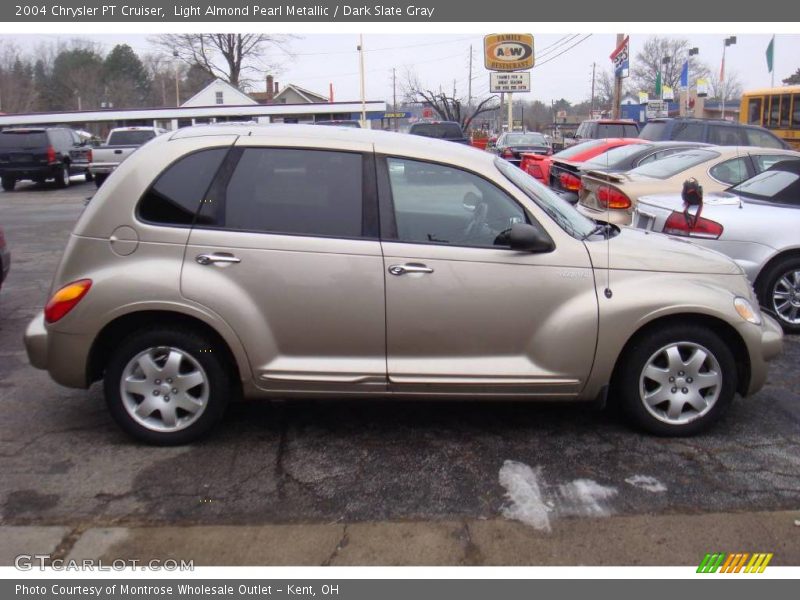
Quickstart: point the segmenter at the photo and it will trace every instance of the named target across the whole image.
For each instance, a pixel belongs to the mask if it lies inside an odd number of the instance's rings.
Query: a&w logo
[[[763,573],[773,556],[773,553],[732,553],[728,554],[724,553],[707,553],[701,562],[697,569],[696,573]]]

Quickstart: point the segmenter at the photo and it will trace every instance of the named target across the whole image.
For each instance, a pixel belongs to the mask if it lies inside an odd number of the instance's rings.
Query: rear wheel
[[[160,445],[176,445],[188,443],[206,434],[222,417],[231,391],[231,381],[228,367],[219,348],[203,335],[187,331],[163,329],[150,329],[135,333],[125,339],[111,354],[104,378],[105,398],[113,418],[127,433],[144,442]]]
[[[2,186],[3,190],[8,191],[14,191],[16,184],[16,178],[9,176],[2,176]]]
[[[624,412],[639,427],[651,433],[667,436],[689,436],[705,430],[720,418],[733,399],[737,385],[737,371],[732,351],[720,337],[707,327],[669,325],[646,334],[636,341],[623,356],[616,387]]]
[[[788,257],[773,265],[762,279],[763,283],[759,286],[758,293],[760,304],[777,318],[786,333],[800,333],[800,257]]]
[[[57,187],[62,188],[66,188],[70,182],[70,178],[69,167],[67,163],[61,165],[54,179]]]

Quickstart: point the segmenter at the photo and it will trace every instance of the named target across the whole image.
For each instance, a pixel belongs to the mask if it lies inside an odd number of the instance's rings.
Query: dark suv
[[[717,119],[681,118],[660,118],[649,120],[638,137],[652,141],[666,141],[670,140],[700,142],[723,146],[752,146],[769,148],[790,149],[786,143],[769,131],[761,127],[743,124],[735,122]]]
[[[451,121],[428,121],[422,122],[414,123],[409,130],[410,134],[466,144],[469,144],[469,140],[465,135],[459,123]]]
[[[88,170],[91,159],[91,148],[84,143],[75,131],[62,127],[51,128],[14,128],[0,131],[0,175],[2,179],[2,188],[7,191],[13,191],[18,180],[32,180],[40,184],[48,179],[53,179],[58,187],[66,187],[72,174],[84,174],[88,182],[92,177]]]

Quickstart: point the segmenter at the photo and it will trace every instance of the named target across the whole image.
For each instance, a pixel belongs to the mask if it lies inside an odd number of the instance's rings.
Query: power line
[[[533,68],[537,68],[554,60],[585,41],[590,38],[593,34],[587,34],[586,36],[560,52],[544,61],[536,63]]]

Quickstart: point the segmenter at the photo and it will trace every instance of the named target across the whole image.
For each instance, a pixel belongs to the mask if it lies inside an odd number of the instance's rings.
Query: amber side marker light
[[[92,284],[92,280],[88,279],[82,279],[68,284],[59,289],[50,299],[47,303],[44,310],[45,322],[50,323],[57,322],[72,310],[88,292]]]

